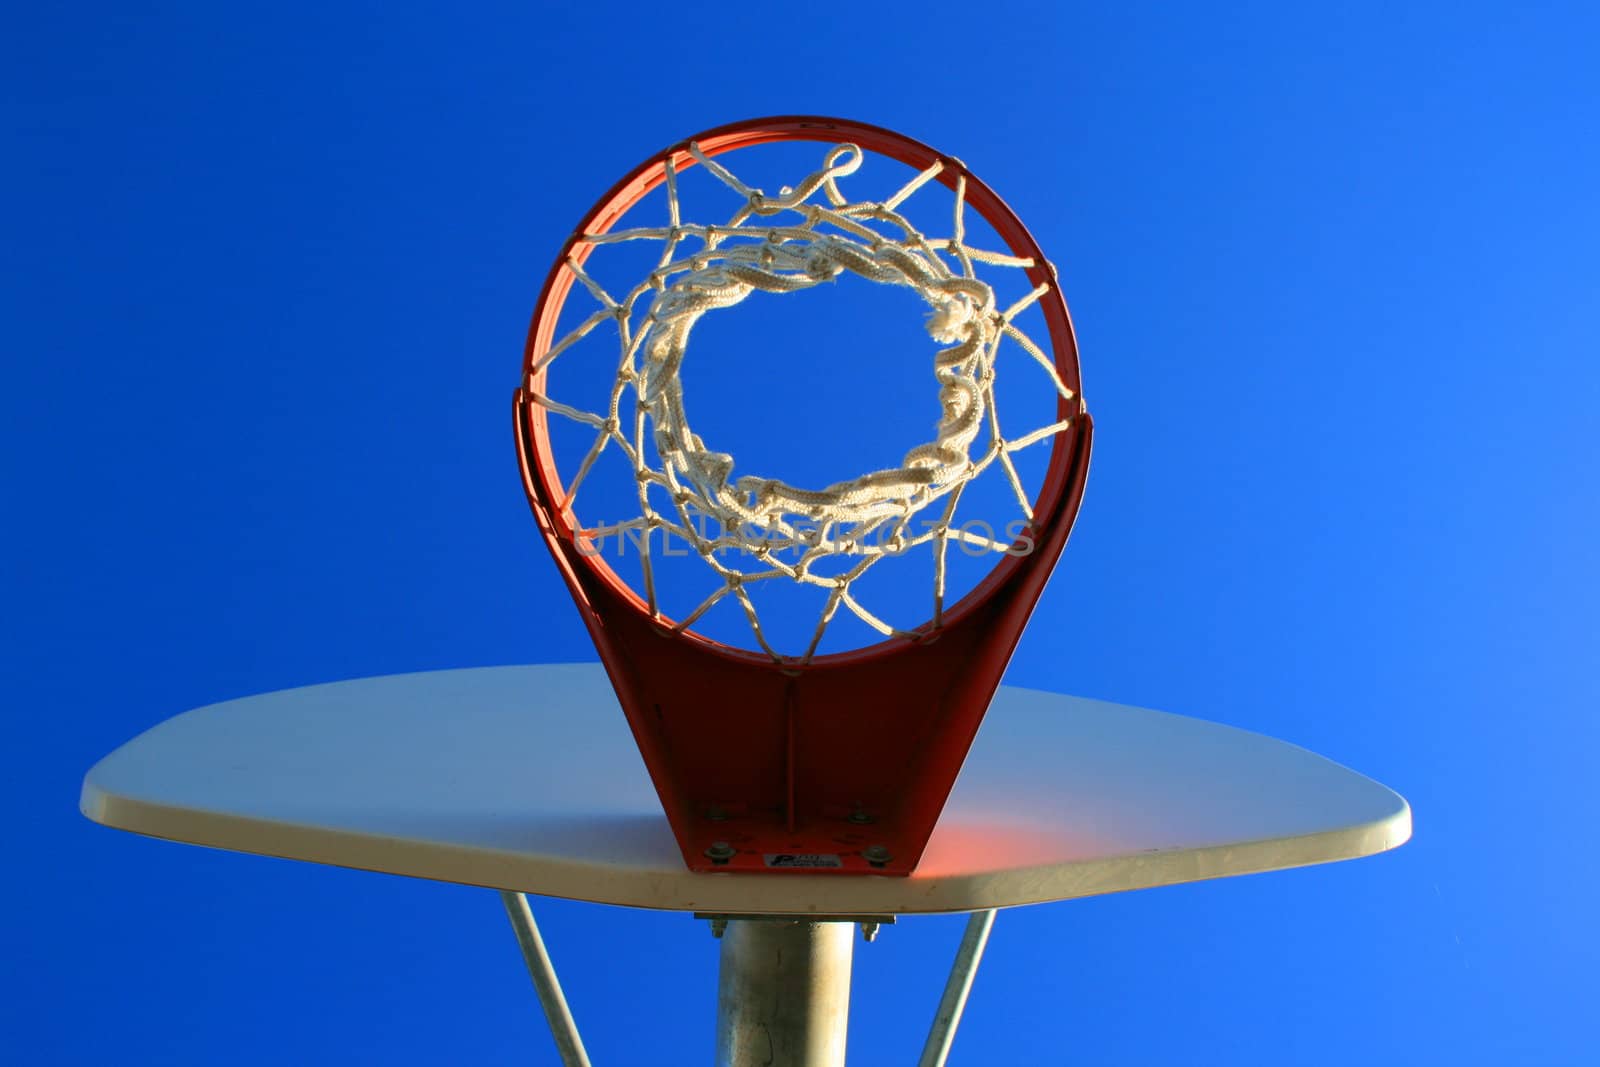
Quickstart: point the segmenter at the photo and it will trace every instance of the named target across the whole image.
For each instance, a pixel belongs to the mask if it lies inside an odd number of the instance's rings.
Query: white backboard
[[[1404,799],[1384,786],[1308,751],[1261,735],[1181,716],[1006,686],[996,696],[922,862],[911,878],[804,873],[698,874],[687,872],[605,674],[597,664],[467,669],[381,677],[294,689],[215,704],[179,715],[132,740],[89,770],[80,809],[98,823],[148,835],[250,853],[634,907],[743,914],[887,915],[964,911],[1028,904],[1354,858],[1394,848],[1411,835],[1410,809]]]

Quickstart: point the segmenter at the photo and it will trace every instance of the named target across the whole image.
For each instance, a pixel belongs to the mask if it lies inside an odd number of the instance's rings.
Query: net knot
[[[976,308],[965,294],[958,293],[950,296],[934,306],[927,316],[925,324],[927,331],[934,340],[943,343],[956,343],[970,338],[976,326]]]
[[[831,280],[837,277],[844,269],[842,265],[825,250],[819,248],[815,250],[806,258],[806,271],[807,275],[820,281]]]

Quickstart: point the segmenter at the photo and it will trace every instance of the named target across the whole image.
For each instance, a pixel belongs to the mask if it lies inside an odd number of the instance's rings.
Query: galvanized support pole
[[[717,1067],[844,1067],[847,1035],[854,922],[813,922],[782,920],[738,919],[729,921],[721,939],[717,1045]]]
[[[502,891],[501,895],[563,1063],[567,1067],[591,1067],[572,1015],[566,1002],[525,895],[517,892]]]
[[[919,1067],[944,1067],[980,960],[995,917],[993,909],[971,913],[940,1004],[919,1062]]]

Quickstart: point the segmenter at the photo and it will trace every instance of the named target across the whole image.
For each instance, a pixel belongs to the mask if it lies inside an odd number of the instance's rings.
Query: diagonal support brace
[[[919,1067],[945,1067],[958,1024],[960,1020],[995,917],[995,910],[990,909],[972,913],[962,939],[936,1015],[919,1062]]]
[[[525,895],[519,892],[502,891],[501,895],[549,1026],[565,1067],[590,1067],[590,1062],[567,1004]]]

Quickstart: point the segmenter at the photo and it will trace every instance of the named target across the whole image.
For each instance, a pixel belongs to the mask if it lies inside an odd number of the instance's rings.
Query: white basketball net
[[[850,202],[837,183],[860,167],[864,153],[852,143],[832,147],[819,171],[773,197],[747,185],[691,143],[694,160],[746,201],[725,225],[698,225],[682,222],[676,171],[669,157],[665,174],[670,224],[581,236],[590,245],[653,240],[664,244],[657,267],[620,301],[595,282],[573,257],[565,265],[601,307],[538,359],[524,384],[535,403],[596,430],[595,438],[558,506],[582,537],[632,536],[640,546],[645,600],[650,614],[660,617],[650,547],[654,531],[683,540],[720,577],[722,585],[672,629],[686,630],[726,596],[737,598],[763,651],[787,663],[770,645],[747,587],[780,578],[827,589],[826,601],[802,663],[809,662],[841,604],[883,636],[905,635],[865,608],[851,593],[851,583],[884,558],[930,543],[935,559],[933,625],[939,625],[945,608],[945,559],[951,539],[1001,553],[1012,546],[951,525],[964,486],[995,464],[1003,470],[1027,521],[1033,510],[1010,454],[1061,433],[1071,422],[1065,419],[1013,438],[1003,436],[994,401],[995,361],[1001,338],[1010,337],[1044,369],[1061,398],[1073,397],[1048,355],[1012,321],[1050,290],[1044,283],[1003,311],[975,266],[1028,269],[1033,261],[965,244],[965,175],[957,176],[952,236],[926,237],[895,209],[943,169],[935,162],[884,202]],[[754,292],[793,293],[830,281],[846,271],[880,283],[908,286],[928,304],[927,331],[941,346],[931,361],[942,413],[933,439],[910,450],[898,468],[874,471],[821,489],[806,489],[754,475],[734,476],[734,457],[708,448],[689,426],[679,372],[693,325],[708,311],[734,306]],[[580,411],[534,388],[544,370],[585,335],[609,320],[619,329],[620,359],[606,412]],[[636,475],[640,516],[622,523],[585,529],[572,512],[575,497],[602,451],[613,446],[625,454]],[[666,490],[670,511],[651,502],[650,487]],[[648,310],[635,328],[635,308],[648,296]],[[822,564],[835,559],[848,564],[833,574]],[[987,428],[987,443],[974,455],[973,444]],[[911,521],[938,503],[932,518]],[[682,246],[692,238],[700,243],[691,253]]]

